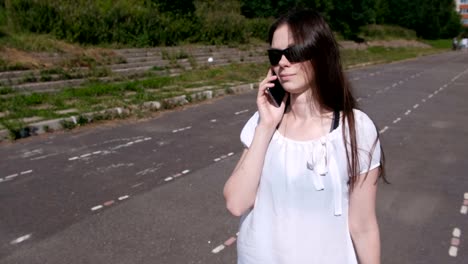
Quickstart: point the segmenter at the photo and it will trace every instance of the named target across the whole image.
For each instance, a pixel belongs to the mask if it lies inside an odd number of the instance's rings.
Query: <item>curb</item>
[[[116,118],[124,118],[130,115],[134,107],[125,108],[117,107],[96,112],[85,113],[75,116],[42,121],[29,124],[25,127],[21,129],[25,134],[25,136],[21,136],[20,138],[38,135],[54,131],[70,129],[95,121],[102,120],[108,120]],[[251,83],[225,88],[227,89],[206,90],[190,94],[191,95],[182,95],[169,98],[162,100],[162,102],[156,101],[152,101],[144,102],[141,106],[144,110],[157,111],[163,108],[169,109],[191,103],[198,102],[229,94],[238,94],[250,91],[256,88],[255,84]],[[0,130],[0,142],[8,140],[10,132],[6,129]]]

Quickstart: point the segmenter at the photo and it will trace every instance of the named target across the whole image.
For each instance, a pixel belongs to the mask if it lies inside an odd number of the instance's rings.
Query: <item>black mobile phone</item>
[[[267,93],[269,96],[271,100],[276,107],[280,107],[286,93],[286,92],[282,86],[277,78],[274,82],[275,86],[271,88],[267,88]],[[275,73],[272,74],[275,75]]]

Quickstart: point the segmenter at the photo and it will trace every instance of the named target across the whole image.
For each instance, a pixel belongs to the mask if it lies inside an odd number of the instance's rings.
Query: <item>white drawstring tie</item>
[[[329,144],[326,139],[320,139],[320,146],[315,146],[307,163],[307,168],[313,171],[312,176],[313,183],[317,192],[325,189],[324,183],[322,178],[327,175],[330,175],[333,188],[334,215],[338,216],[342,215],[342,186],[337,164],[334,153],[334,148],[333,144]]]

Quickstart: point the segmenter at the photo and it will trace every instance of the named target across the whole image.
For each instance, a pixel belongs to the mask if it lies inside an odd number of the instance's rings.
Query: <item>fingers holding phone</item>
[[[270,68],[267,75],[265,79],[260,83],[259,88],[257,100],[257,104],[259,111],[260,115],[264,121],[273,122],[275,126],[279,123],[284,113],[284,110],[288,94],[283,88],[274,72]]]

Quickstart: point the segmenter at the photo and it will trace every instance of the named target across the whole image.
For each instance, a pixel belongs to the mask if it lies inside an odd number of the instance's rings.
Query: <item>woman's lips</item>
[[[296,74],[280,74],[281,81],[282,80],[289,80]]]

